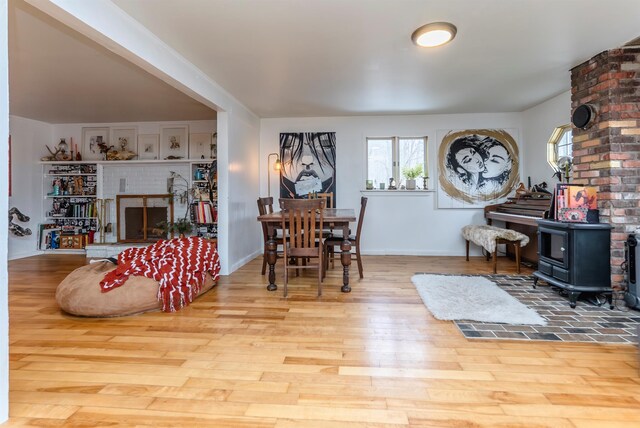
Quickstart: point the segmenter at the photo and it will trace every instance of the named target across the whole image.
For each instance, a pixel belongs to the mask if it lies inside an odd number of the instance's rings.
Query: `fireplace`
[[[151,194],[147,195],[116,195],[116,201],[117,227],[117,242],[153,242],[158,240],[167,238],[166,233],[167,228],[157,226],[161,223],[168,225],[172,225],[174,220],[173,201],[173,195],[169,194]]]

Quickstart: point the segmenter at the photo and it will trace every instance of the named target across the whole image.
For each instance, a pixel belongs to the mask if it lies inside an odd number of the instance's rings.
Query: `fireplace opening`
[[[169,194],[162,194],[158,195],[116,195],[117,213],[117,242],[153,242],[158,240],[167,238],[166,225],[172,225],[174,220],[173,203],[173,195]],[[158,226],[164,222],[165,227]]]

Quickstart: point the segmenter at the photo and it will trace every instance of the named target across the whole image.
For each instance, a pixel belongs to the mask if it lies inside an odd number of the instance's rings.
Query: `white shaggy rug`
[[[468,320],[484,322],[526,325],[546,325],[547,321],[535,311],[520,302],[487,278],[479,276],[458,276],[423,274],[413,275],[412,280],[425,305],[438,320]]]

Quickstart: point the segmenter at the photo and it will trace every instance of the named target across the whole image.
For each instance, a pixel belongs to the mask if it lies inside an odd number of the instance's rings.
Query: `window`
[[[422,167],[422,172],[419,176],[426,176],[428,173],[426,167],[427,163],[426,148],[427,137],[372,137],[367,139],[367,180],[374,180],[374,188],[378,188],[380,183],[389,184],[389,179],[394,178],[398,187],[405,182],[406,178],[403,171],[409,168]]]
[[[570,125],[564,125],[555,128],[547,144],[547,160],[549,164],[554,170],[558,171],[558,161],[563,157],[572,160],[573,155],[572,148],[572,133]]]

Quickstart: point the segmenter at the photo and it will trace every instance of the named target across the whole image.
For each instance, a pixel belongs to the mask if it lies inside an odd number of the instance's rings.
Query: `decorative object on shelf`
[[[130,160],[138,156],[137,155],[137,154],[133,152],[126,150],[109,150],[106,154],[106,160],[110,161],[123,160]]]
[[[108,150],[106,154],[106,160],[130,160],[136,157],[138,155],[134,151],[136,148],[137,132],[137,128],[133,127],[125,127],[123,128],[115,127],[111,129],[111,136],[116,150]]]
[[[381,183],[379,183],[379,189],[381,190],[385,190],[385,183],[383,182]]]
[[[189,159],[206,159],[210,157],[211,151],[212,133],[191,133],[189,139]]]
[[[46,148],[50,155],[42,157],[40,161],[59,161],[64,160],[63,157],[62,150],[60,147],[56,147],[54,152],[47,146],[49,145],[45,145]]]
[[[159,159],[159,134],[142,134],[138,136],[138,141],[137,145],[138,159],[143,160],[155,160]]]
[[[59,160],[67,161],[68,160],[73,160],[73,158],[72,151],[70,155],[69,152],[69,146],[66,142],[66,138],[61,138],[60,141],[57,146],[60,151],[59,156]]]
[[[109,137],[109,128],[97,127],[95,128],[82,128],[82,156],[84,160],[103,160],[108,150],[104,150],[104,148],[108,147]]]
[[[30,217],[21,213],[20,210],[13,206],[8,212],[9,218],[9,232],[16,236],[21,237],[31,235],[32,231],[28,228],[24,228],[18,224],[14,223],[14,217],[21,222],[26,222],[30,221]]]
[[[160,140],[160,159],[179,159],[186,158],[188,154],[188,143],[189,145],[188,137],[189,137],[187,124],[183,126],[178,125],[174,126],[169,126],[161,127]]]
[[[366,180],[366,190],[373,190],[373,180]]]
[[[429,177],[428,176],[424,176],[422,177],[423,183],[423,190],[428,190],[428,181]]]
[[[557,177],[560,182],[564,181],[569,184],[571,169],[572,171],[573,163],[572,158],[567,156],[562,156],[564,157],[559,158],[557,162],[557,166],[556,171],[553,175],[553,177]]]
[[[389,180],[389,183],[388,190],[397,190],[396,183],[395,179],[392,176]]]
[[[412,167],[404,167],[402,170],[403,175],[406,177],[406,190],[416,190],[416,178],[420,176],[423,172],[423,166],[419,164]]]
[[[518,130],[492,129],[472,129],[456,131],[439,131],[438,168],[438,184],[441,191],[438,192],[438,208],[479,208],[505,197],[512,192],[519,182],[519,150],[514,137],[518,135]]]

